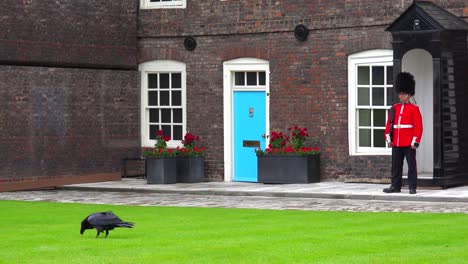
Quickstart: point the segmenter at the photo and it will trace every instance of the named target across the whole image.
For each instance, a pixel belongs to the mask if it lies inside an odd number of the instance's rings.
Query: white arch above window
[[[142,71],[150,71],[156,69],[154,68],[160,69],[164,69],[165,66],[169,70],[175,69],[184,70],[184,72],[186,68],[186,64],[182,62],[173,60],[153,60],[155,61],[150,61],[143,63],[142,62],[139,66],[139,70]]]
[[[236,58],[238,59],[234,59],[226,61],[222,64],[227,65],[234,65],[238,64],[247,65],[269,64],[269,62],[268,61],[256,58]]]
[[[357,62],[362,61],[380,61],[382,58],[386,60],[390,57],[394,58],[393,57],[393,50],[385,49],[375,49],[373,50],[368,50],[348,55],[348,62],[353,61]]]

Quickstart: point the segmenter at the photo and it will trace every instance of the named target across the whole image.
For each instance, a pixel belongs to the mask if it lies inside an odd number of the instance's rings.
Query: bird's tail
[[[116,225],[120,227],[133,228],[134,224],[133,222],[122,222]]]

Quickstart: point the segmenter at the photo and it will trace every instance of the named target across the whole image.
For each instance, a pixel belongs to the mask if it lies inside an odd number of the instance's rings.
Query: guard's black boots
[[[391,186],[388,188],[384,188],[383,191],[385,193],[400,193],[401,191],[401,189],[396,189],[395,187]]]

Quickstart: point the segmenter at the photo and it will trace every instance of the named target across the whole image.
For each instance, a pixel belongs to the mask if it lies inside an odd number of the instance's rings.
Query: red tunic
[[[418,106],[417,106],[409,102],[404,104],[400,103],[394,105],[394,127],[392,145],[398,147],[408,147],[416,143],[420,143],[422,135],[423,130],[422,117]],[[390,115],[386,124],[385,137],[388,141],[388,136],[390,132]]]

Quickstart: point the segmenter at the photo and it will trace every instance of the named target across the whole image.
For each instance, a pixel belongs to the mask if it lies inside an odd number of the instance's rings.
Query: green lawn
[[[330,212],[203,208],[147,207],[8,201],[0,201],[0,263],[193,263],[420,263],[468,263],[468,214],[373,213]],[[130,229],[121,228],[111,231],[108,238],[95,238],[96,230],[87,230],[82,237],[79,233],[80,221],[91,212],[111,210],[125,221],[134,221],[137,227]]]

